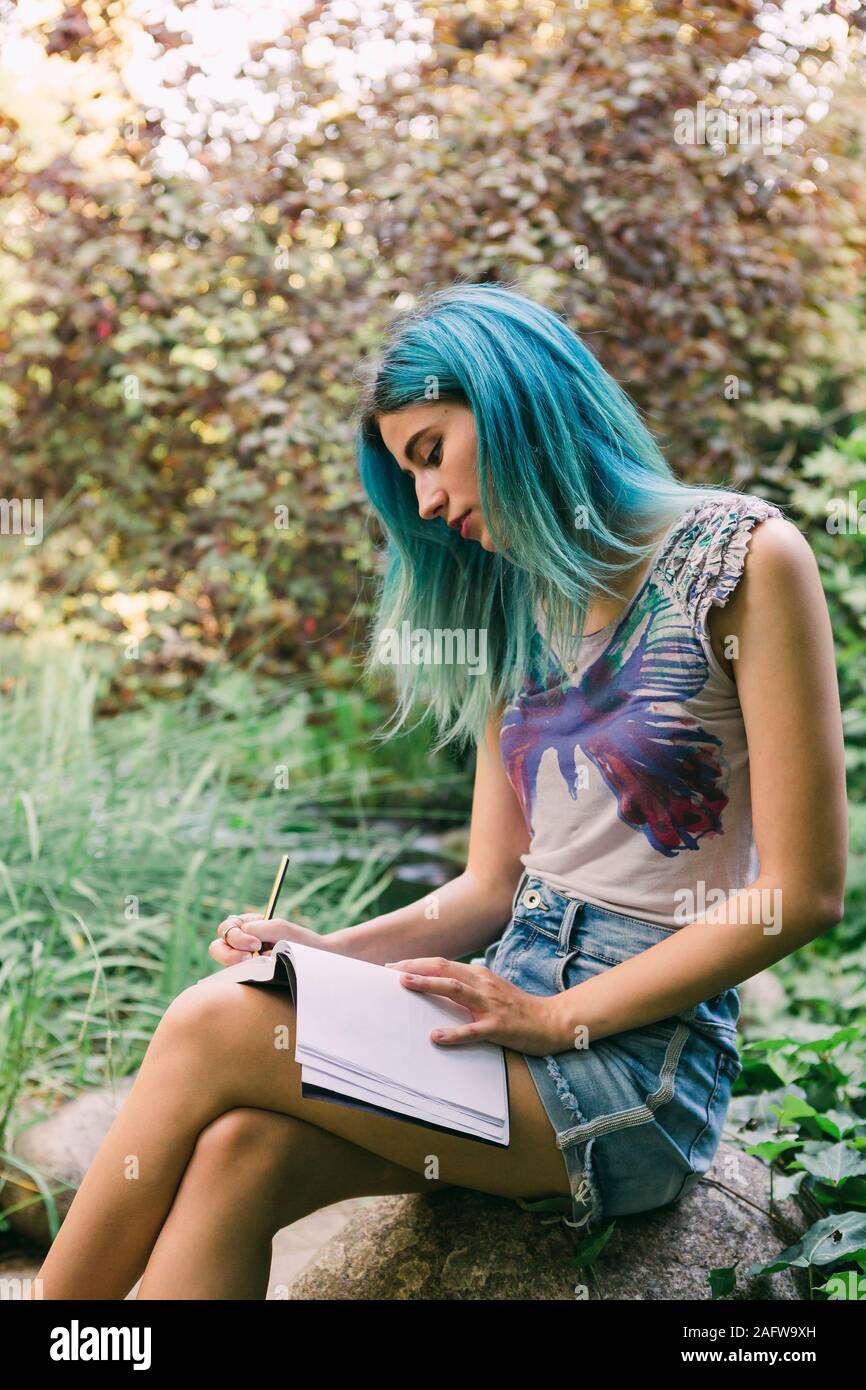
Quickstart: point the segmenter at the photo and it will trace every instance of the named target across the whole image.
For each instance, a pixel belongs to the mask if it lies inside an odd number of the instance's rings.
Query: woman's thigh
[[[504,1048],[508,1077],[510,1140],[507,1149],[408,1122],[301,1095],[300,1066],[294,1061],[295,1015],[290,991],[242,984],[238,977],[247,970],[245,962],[206,977],[182,992],[170,1005],[158,1029],[162,1047],[182,1046],[193,1054],[197,1077],[213,1084],[221,1109],[250,1106],[298,1117],[426,1178],[510,1197],[532,1198],[569,1192],[568,1175],[549,1119],[543,1108],[522,1053]]]

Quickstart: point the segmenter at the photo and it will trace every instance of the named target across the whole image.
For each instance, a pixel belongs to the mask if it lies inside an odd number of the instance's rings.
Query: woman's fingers
[[[249,913],[232,915],[218,925],[216,946],[223,945],[225,950],[231,953],[232,963],[262,948],[261,934],[254,929],[254,922],[259,914]],[[214,958],[221,959],[220,955]]]
[[[470,1010],[482,1010],[485,1005],[484,998],[476,987],[456,978],[446,976],[403,973],[400,976],[401,983],[414,991],[444,996]]]
[[[250,951],[237,950],[225,944],[223,940],[219,938],[210,942],[208,946],[208,954],[221,965],[233,965],[244,960],[249,960],[251,955]]]
[[[244,925],[245,930],[252,932],[266,940],[276,940],[286,932],[294,929],[305,931],[301,926],[286,919],[278,918],[266,918],[260,914],[249,914]]]
[[[433,977],[438,976],[446,976],[453,980],[461,980],[470,985],[477,984],[480,977],[479,972],[483,971],[487,974],[486,967],[473,966],[442,957],[432,957],[428,958],[417,958],[387,963],[387,967],[415,974]]]
[[[295,924],[280,918],[265,918],[260,911],[249,911],[232,914],[218,924],[216,939],[208,945],[208,954],[221,965],[232,965],[249,959],[252,955],[269,949],[272,944],[294,928]]]
[[[241,942],[244,933],[256,937],[269,943],[294,930],[305,933],[309,930],[286,919],[275,917],[267,918],[260,912],[248,912],[239,914],[232,914],[219,924],[217,931],[218,935],[223,936],[230,930],[233,943]]]
[[[256,941],[260,943],[260,935],[253,929],[253,925],[261,915],[254,913],[233,914],[222,921],[217,928],[217,936],[224,939],[229,935],[230,941],[226,943],[231,946],[248,945],[254,950]]]

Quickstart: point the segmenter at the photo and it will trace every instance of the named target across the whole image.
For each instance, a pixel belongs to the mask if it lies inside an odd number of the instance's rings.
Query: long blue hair
[[[549,670],[563,671],[551,658],[550,643],[574,662],[588,602],[599,591],[617,597],[611,581],[654,554],[660,532],[703,497],[716,498],[727,489],[691,486],[678,481],[631,400],[560,315],[508,285],[461,283],[428,294],[390,326],[382,353],[359,364],[355,377],[362,385],[355,415],[355,450],[362,484],[387,538],[363,675],[381,674],[391,634],[473,634],[476,657],[484,632],[486,662],[423,660],[423,639],[413,660],[388,659],[395,676],[397,700],[392,727],[383,737],[393,737],[416,708],[419,723],[430,713],[439,728],[435,747],[483,739],[486,720],[523,690],[544,683]],[[412,477],[402,471],[382,440],[378,417],[432,401],[457,401],[473,411],[478,446],[476,463],[482,511],[496,554],[450,530],[444,518],[421,520]],[[547,619],[543,638],[535,621],[539,602]]]

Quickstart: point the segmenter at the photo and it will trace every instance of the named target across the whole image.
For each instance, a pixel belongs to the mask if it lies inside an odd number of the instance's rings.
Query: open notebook
[[[335,1102],[504,1146],[509,1144],[507,1071],[502,1046],[484,1041],[446,1045],[433,1043],[429,1035],[438,1026],[455,1027],[472,1017],[464,1007],[440,996],[415,994],[400,983],[398,970],[281,939],[268,955],[255,956],[236,978],[244,985],[290,988],[296,1007],[296,1061],[300,1064],[303,1097]]]

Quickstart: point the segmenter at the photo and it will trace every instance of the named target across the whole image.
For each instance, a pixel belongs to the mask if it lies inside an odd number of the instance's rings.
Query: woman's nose
[[[446,496],[441,487],[436,487],[425,493],[419,490],[418,497],[418,508],[420,517],[425,520],[434,519],[441,513],[446,504]]]

